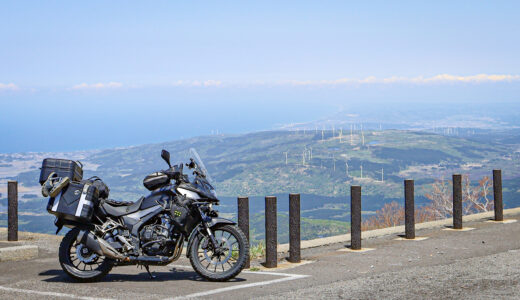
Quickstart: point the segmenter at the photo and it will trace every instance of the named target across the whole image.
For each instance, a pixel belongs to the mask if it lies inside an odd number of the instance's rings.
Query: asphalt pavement
[[[418,231],[417,235],[428,239],[417,241],[396,240],[397,236],[393,235],[363,240],[363,247],[373,249],[365,252],[344,252],[346,245],[342,243],[304,250],[302,254],[307,263],[300,265],[283,264],[285,268],[256,271],[244,271],[233,281],[222,283],[208,282],[198,277],[185,258],[164,267],[151,267],[157,279],[150,279],[145,270],[134,266],[116,267],[103,281],[95,283],[77,283],[70,280],[61,270],[57,256],[58,239],[39,236],[37,241],[40,247],[40,258],[19,262],[0,262],[0,299],[64,299],[68,298],[87,299],[97,298],[114,299],[138,298],[143,299],[197,298],[236,299],[264,298],[275,299],[306,299],[310,298],[329,299],[333,298],[356,299],[487,299],[492,298],[505,299],[520,298],[520,222],[507,223],[478,222],[464,224],[475,229],[470,231],[450,231],[437,228]],[[518,220],[520,215],[514,215],[507,218]]]

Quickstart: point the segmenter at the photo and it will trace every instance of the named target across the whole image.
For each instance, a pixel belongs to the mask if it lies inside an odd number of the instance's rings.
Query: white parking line
[[[20,293],[33,294],[45,296],[57,297],[61,297],[77,299],[88,300],[108,300],[108,298],[104,298],[88,297],[78,296],[70,294],[59,293],[53,292],[47,292],[31,290],[14,288],[0,286],[0,290],[1,290]]]
[[[200,292],[166,299],[186,299],[206,296],[229,291],[240,289],[273,284],[288,281],[306,278],[311,276],[309,275],[294,274],[273,272],[257,271],[243,271],[242,273],[262,275],[279,276],[283,276],[283,278],[275,279],[264,281],[242,284]],[[37,295],[55,297],[68,298],[86,300],[109,300],[110,298],[87,297],[70,294],[32,290],[15,288],[0,286],[0,290],[11,292]],[[191,266],[177,265],[168,265],[170,266],[183,269],[191,269]]]
[[[251,283],[241,284],[233,286],[215,289],[202,292],[194,293],[173,298],[167,298],[163,300],[178,299],[186,299],[206,296],[229,291],[240,289],[253,287],[267,285],[287,281],[305,278],[311,275],[306,275],[283,273],[272,272],[254,271],[243,271],[242,273],[263,275],[280,276],[284,276],[284,278],[275,279],[271,280]],[[173,265],[173,267],[182,268],[191,268],[191,266]]]

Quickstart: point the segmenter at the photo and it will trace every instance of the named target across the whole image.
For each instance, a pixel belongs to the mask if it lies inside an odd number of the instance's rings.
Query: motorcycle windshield
[[[194,183],[202,190],[208,194],[213,195],[215,199],[217,196],[216,192],[214,188],[211,183],[211,178],[204,164],[197,151],[193,148],[189,150],[191,159],[192,157],[196,164],[196,171],[202,175],[200,176],[196,176]]]

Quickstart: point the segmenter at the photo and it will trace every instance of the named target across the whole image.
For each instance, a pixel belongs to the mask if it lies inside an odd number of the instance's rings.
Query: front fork
[[[204,221],[204,226],[208,235],[209,239],[209,241],[207,239],[206,241],[202,246],[203,249],[206,249],[208,245],[208,241],[209,242],[211,242],[213,246],[213,249],[217,250],[220,246],[214,236],[211,230]]]
[[[212,219],[208,216],[198,207],[200,213],[202,218],[202,224],[204,228],[204,229],[208,235],[209,239],[213,246],[213,249],[217,250],[220,246],[215,238],[215,237],[209,225]],[[206,249],[208,245],[207,246],[208,243],[206,239],[206,242],[202,245],[203,249]]]

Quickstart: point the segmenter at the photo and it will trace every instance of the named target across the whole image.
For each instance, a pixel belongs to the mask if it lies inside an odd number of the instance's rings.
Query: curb
[[[301,249],[305,249],[312,248],[351,241],[350,234],[343,234],[345,235],[340,235],[310,240],[301,240]],[[391,227],[367,231],[362,231],[362,238],[365,239],[373,238],[397,234],[402,234],[405,232],[405,228],[404,224],[399,226]],[[438,228],[447,226],[453,224],[453,219],[451,218],[415,224],[416,230]],[[490,211],[482,213],[463,216],[463,222],[469,222],[494,218],[494,211]],[[506,209],[502,212],[504,216],[509,215],[515,215],[520,214],[520,207],[516,208]],[[289,250],[289,244],[280,244],[278,247],[278,253],[287,253]]]
[[[24,245],[22,246],[16,246],[10,247],[0,248],[0,262],[9,261],[16,261],[33,259],[38,257],[38,247],[33,245]]]

